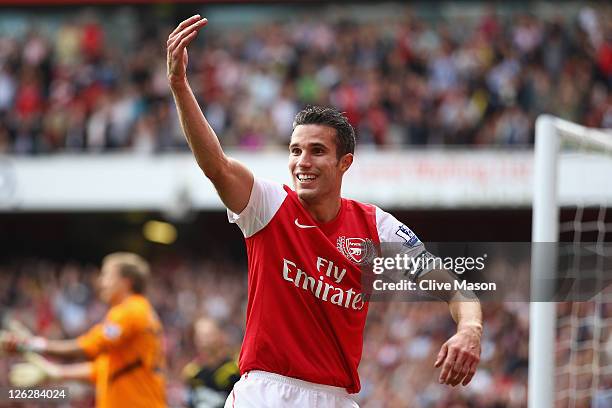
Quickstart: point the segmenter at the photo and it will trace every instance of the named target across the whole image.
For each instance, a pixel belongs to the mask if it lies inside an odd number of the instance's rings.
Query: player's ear
[[[339,161],[340,165],[340,169],[343,173],[347,171],[349,169],[353,162],[353,154],[351,153],[347,153],[341,157]]]

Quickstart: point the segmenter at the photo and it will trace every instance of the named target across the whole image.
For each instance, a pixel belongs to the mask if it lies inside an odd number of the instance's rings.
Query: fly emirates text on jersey
[[[361,310],[364,306],[363,296],[352,289],[344,290],[329,283],[324,281],[324,275],[331,279],[338,285],[346,275],[346,269],[336,265],[331,261],[317,256],[316,269],[319,273],[318,279],[304,270],[293,262],[283,258],[283,264],[282,275],[285,280],[306,291],[310,291],[317,298],[344,308],[356,310]]]

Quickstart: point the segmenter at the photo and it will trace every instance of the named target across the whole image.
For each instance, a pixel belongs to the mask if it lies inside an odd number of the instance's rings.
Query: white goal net
[[[612,407],[612,250],[612,131],[588,128],[544,114],[536,123],[536,135],[533,216],[532,299],[530,317],[529,408],[595,408]],[[550,257],[553,244],[555,257]]]

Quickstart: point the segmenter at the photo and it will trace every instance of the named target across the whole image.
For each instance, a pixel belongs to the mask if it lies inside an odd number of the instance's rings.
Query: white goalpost
[[[597,197],[591,193],[586,193],[573,203],[564,202],[560,197],[560,183],[568,180],[560,177],[560,161],[564,143],[569,142],[574,150],[586,154],[581,160],[590,162],[588,154],[612,161],[612,133],[606,130],[589,128],[548,115],[541,115],[536,122],[535,154],[534,159],[534,186],[532,232],[532,259],[530,321],[528,408],[543,408],[564,407],[575,408],[588,407],[599,408],[600,398],[608,398],[600,391],[606,387],[604,381],[612,381],[612,361],[607,360],[605,346],[612,343],[610,317],[606,315],[612,306],[612,296],[604,290],[595,293],[586,306],[581,302],[564,302],[562,311],[558,313],[559,304],[553,301],[555,276],[541,276],[557,272],[557,245],[539,245],[538,243],[559,243],[559,235],[568,232],[572,234],[574,244],[582,244],[582,232],[592,232],[588,242],[603,252],[607,234],[612,232],[611,210],[606,215],[606,208],[612,208],[612,201],[605,197],[612,196],[612,173],[595,177],[601,185],[594,189],[602,193]],[[562,206],[576,208],[574,219],[565,223],[560,223],[560,210]],[[596,216],[596,220],[586,220],[584,208]],[[582,327],[587,327],[589,345],[583,340]],[[580,176],[576,176],[573,183],[580,185]],[[606,277],[598,276],[603,283]],[[588,353],[581,353],[589,346]]]

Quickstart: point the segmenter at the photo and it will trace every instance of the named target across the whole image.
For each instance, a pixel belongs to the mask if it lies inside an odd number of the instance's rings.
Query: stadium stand
[[[350,14],[322,13],[328,18],[315,18],[313,11],[297,13],[290,19],[260,22],[256,18],[230,33],[212,20],[205,40],[193,44],[192,70],[199,73],[193,82],[206,115],[226,146],[237,146],[254,151],[287,143],[293,114],[307,103],[331,104],[346,112],[364,144],[384,145],[523,145],[532,143],[535,116],[548,113],[592,127],[612,127],[611,79],[612,75],[612,28],[609,8],[584,6],[575,13],[559,11],[550,17],[524,12],[497,13],[494,8],[458,25],[441,15],[425,20],[416,9],[402,8],[398,17],[377,21],[360,21]],[[104,15],[91,10],[75,12],[64,9],[43,30],[24,16],[10,14],[0,17],[0,76],[0,153],[32,154],[61,151],[104,151],[121,148],[141,152],[186,149],[165,81],[165,56],[159,47],[174,21],[154,7],[141,7],[129,13]],[[118,43],[114,27],[121,27],[122,37]],[[21,36],[7,33],[16,25]]]

